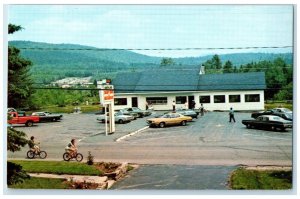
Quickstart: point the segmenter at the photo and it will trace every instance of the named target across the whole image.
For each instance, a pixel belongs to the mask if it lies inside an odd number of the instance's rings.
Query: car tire
[[[117,121],[121,124],[122,124],[125,122],[121,119]]]
[[[181,122],[182,127],[183,126],[186,126],[186,121],[185,120]]]
[[[162,128],[166,127],[165,126],[165,124],[166,123],[163,122],[159,123],[159,127]]]
[[[248,124],[245,126],[249,129],[251,129],[251,125],[249,124]]]
[[[32,127],[33,126],[33,122],[31,121],[27,121],[26,124],[27,127]]]

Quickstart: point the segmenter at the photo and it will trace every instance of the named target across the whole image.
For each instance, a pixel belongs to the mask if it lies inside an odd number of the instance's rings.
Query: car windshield
[[[132,110],[139,111],[140,109],[136,107],[133,107]]]
[[[285,120],[280,117],[276,116],[275,116],[271,118],[271,120],[280,121]]]
[[[162,118],[170,118],[170,115],[168,114],[164,115],[163,114]]]
[[[290,112],[292,111],[286,108],[283,108],[282,111],[285,112]]]
[[[290,119],[292,119],[293,118],[292,114],[286,113],[285,116]]]

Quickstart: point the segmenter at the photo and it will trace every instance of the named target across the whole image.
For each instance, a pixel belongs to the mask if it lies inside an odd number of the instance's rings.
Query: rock
[[[106,189],[110,189],[112,186],[116,181],[114,180],[108,180],[107,183]]]

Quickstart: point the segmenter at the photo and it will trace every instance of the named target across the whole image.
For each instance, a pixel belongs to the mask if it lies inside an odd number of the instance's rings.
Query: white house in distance
[[[155,110],[171,110],[173,101],[176,101],[176,108],[184,108],[187,101],[189,108],[193,99],[196,104],[195,108],[199,108],[202,104],[206,110],[229,110],[231,106],[236,110],[264,110],[264,89],[266,89],[265,78],[264,72],[238,73],[214,74],[205,74],[203,70],[190,70],[158,69],[156,70],[149,70],[142,72],[134,72],[120,73],[113,79],[112,83],[115,89],[115,110],[130,107],[138,107],[141,109],[146,109],[146,102],[152,105]]]

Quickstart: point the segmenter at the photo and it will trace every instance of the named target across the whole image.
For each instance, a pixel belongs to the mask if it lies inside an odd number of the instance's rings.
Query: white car
[[[125,123],[129,122],[135,119],[133,118],[135,117],[128,115],[124,115],[119,112],[114,114],[115,118],[115,122],[118,123],[122,124]],[[99,116],[98,115],[97,120],[102,122],[105,123],[105,116],[104,114]],[[107,113],[107,121],[109,121],[109,113]]]

